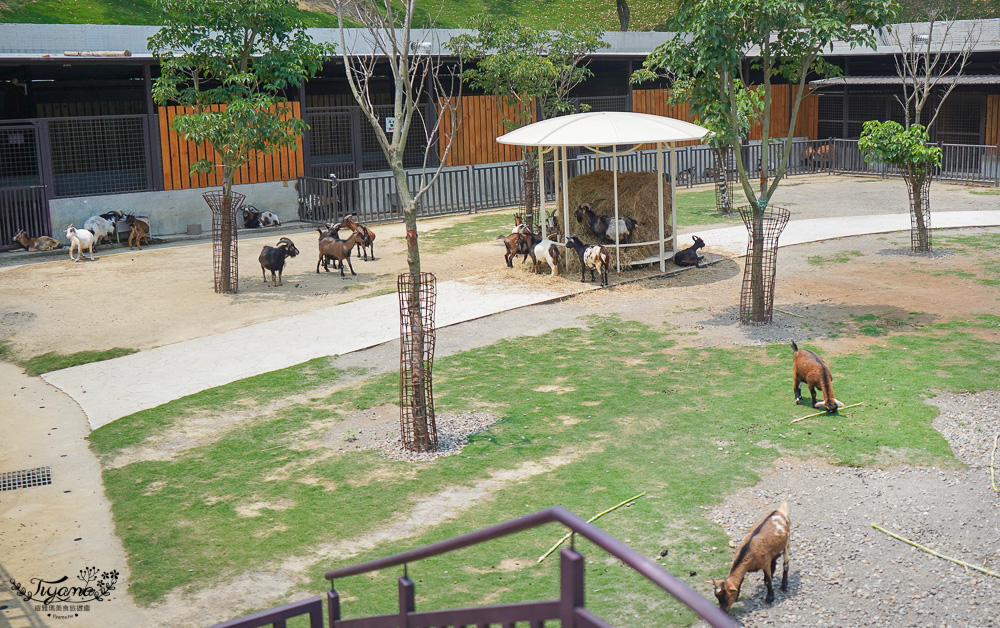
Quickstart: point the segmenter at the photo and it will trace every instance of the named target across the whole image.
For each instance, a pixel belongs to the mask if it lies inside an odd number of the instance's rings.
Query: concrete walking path
[[[342,355],[399,338],[398,302],[395,293],[338,305],[314,312],[287,317],[205,337],[164,346],[115,359],[77,366],[43,375],[43,379],[70,395],[84,409],[93,430],[119,418],[207,389],[298,364],[321,356]],[[552,301],[595,288],[595,284],[582,284],[569,277],[564,290],[525,290],[523,286],[497,283],[486,284],[451,281],[438,284],[436,324],[439,328],[517,308]],[[836,217],[791,221],[778,239],[781,247],[843,237],[910,230],[909,214],[880,215]],[[686,231],[705,240],[709,252],[736,257],[745,255],[748,238],[746,228],[742,225],[718,229]],[[932,219],[933,229],[1000,226],[1000,211],[934,212]],[[683,233],[678,241],[682,248],[688,246]]]

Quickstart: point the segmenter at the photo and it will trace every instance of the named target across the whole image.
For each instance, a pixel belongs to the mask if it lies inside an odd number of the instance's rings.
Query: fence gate
[[[25,230],[28,236],[53,235],[40,159],[38,131],[33,124],[0,124],[0,249],[17,248],[12,242],[13,236],[21,229]]]

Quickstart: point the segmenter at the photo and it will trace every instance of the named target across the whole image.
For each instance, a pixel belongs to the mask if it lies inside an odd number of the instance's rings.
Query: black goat
[[[700,268],[704,267],[701,264],[705,257],[697,255],[697,250],[705,246],[704,241],[697,236],[693,236],[694,244],[686,249],[677,252],[674,256],[673,260],[676,265],[685,267],[694,266]]]
[[[265,245],[262,250],[258,259],[261,265],[265,284],[267,280],[267,271],[271,271],[272,285],[283,285],[281,277],[283,268],[287,257],[294,257],[299,254],[299,251],[288,237],[282,237],[275,247]],[[277,283],[274,283],[276,272],[277,274]]]
[[[244,221],[244,228],[260,228],[262,225],[261,218],[262,212],[253,206],[248,206],[242,210]]]
[[[608,286],[608,274],[610,263],[610,257],[606,248],[600,245],[587,245],[580,240],[577,235],[572,235],[565,243],[567,249],[572,249],[576,251],[580,259],[581,267],[581,281],[586,283],[585,272],[588,267],[591,272],[591,281],[595,281],[595,270],[601,274],[601,287]]]
[[[608,244],[618,242],[622,244],[631,244],[633,234],[638,224],[635,220],[629,217],[620,217],[615,224],[615,218],[594,213],[588,203],[579,206],[575,214],[577,221],[582,224],[585,220],[590,230],[601,244]]]

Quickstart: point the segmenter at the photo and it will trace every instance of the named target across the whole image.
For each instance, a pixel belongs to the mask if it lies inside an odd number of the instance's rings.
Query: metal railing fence
[[[517,161],[504,163],[445,168],[419,201],[418,216],[433,216],[517,206],[522,203],[523,186]],[[314,207],[317,201],[303,200],[303,192],[318,184],[300,184],[300,219],[318,222],[330,222],[351,214],[366,222],[393,220],[402,218],[393,178],[386,173],[335,181],[336,192],[322,194],[327,200],[336,197],[335,207],[327,202],[327,213],[303,212],[302,207]],[[900,170],[887,164],[866,162],[855,140],[811,140],[795,138],[792,142],[786,176],[794,176],[825,173],[891,177],[902,176]],[[997,146],[942,144],[942,166],[935,171],[934,179],[1000,186],[1000,151]],[[704,144],[677,148],[678,188],[714,183],[715,158],[712,149]],[[610,155],[588,153],[569,159],[568,176],[574,177],[600,169],[612,170],[614,157]],[[622,172],[656,171],[656,150],[644,150],[618,154],[618,170]],[[753,179],[762,165],[763,150],[759,142],[741,147],[741,156]],[[785,142],[777,141],[770,146],[768,152],[772,176],[780,161]],[[431,176],[411,171],[407,176],[412,189]],[[555,199],[551,173],[546,173],[547,200]],[[669,151],[663,150],[664,172],[669,172]]]

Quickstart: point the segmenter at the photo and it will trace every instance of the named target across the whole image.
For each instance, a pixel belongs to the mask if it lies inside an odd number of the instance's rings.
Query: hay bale
[[[618,185],[619,217],[632,217],[638,224],[632,242],[655,242],[647,245],[621,249],[622,264],[656,255],[659,249],[656,241],[658,234],[657,175],[653,172],[618,172]],[[566,230],[569,235],[576,234],[586,243],[598,242],[585,223],[578,223],[574,217],[577,206],[588,202],[595,213],[608,216],[614,216],[614,172],[605,170],[597,170],[588,174],[571,178],[568,183],[569,191],[570,224]],[[665,216],[665,237],[671,236],[670,203],[670,183],[663,181],[663,201]],[[556,207],[562,207],[561,194]],[[607,245],[613,257],[613,245]]]

